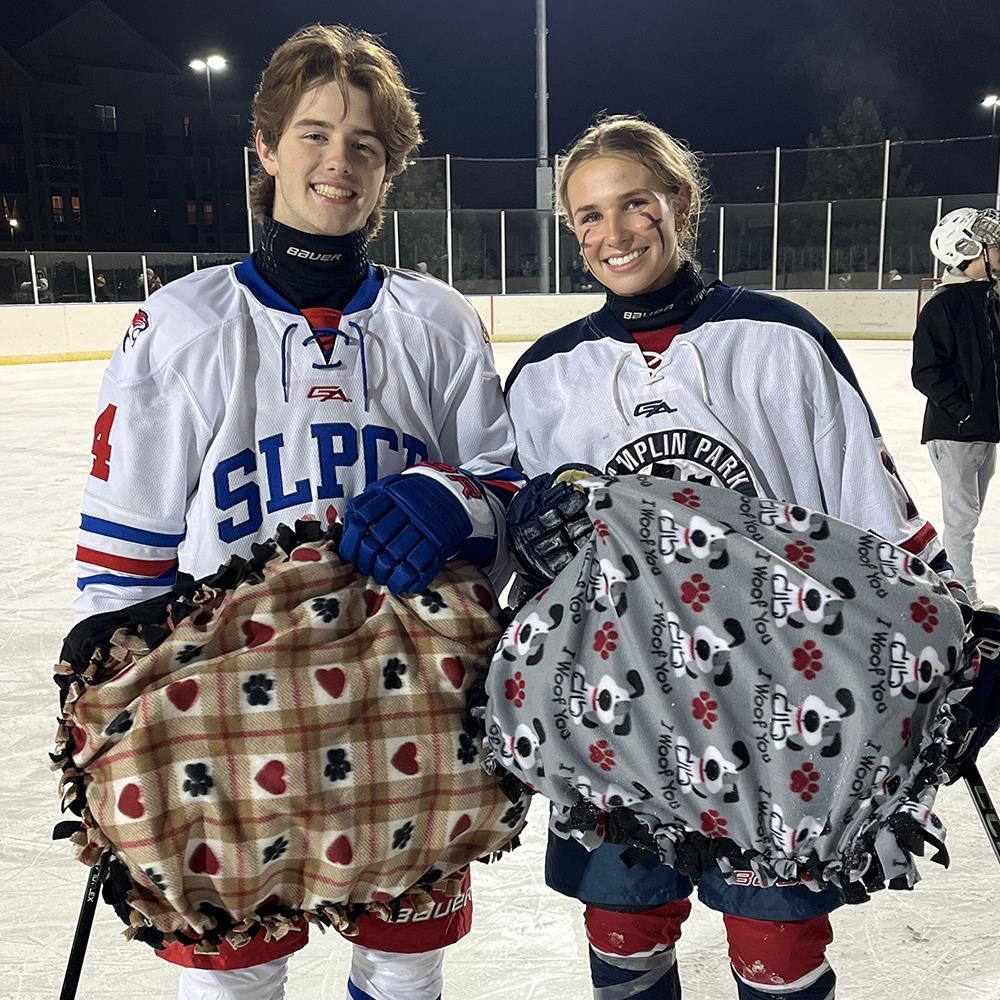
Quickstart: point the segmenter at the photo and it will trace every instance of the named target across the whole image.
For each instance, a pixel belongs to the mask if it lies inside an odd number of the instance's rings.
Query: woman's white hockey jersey
[[[608,474],[643,472],[730,489],[824,512],[871,531],[917,555],[948,578],[951,572],[934,528],[920,517],[899,477],[845,356],[831,334],[806,311],[780,298],[716,283],[663,355],[651,361],[606,307],[541,339],[523,355],[507,383],[507,404],[515,427],[519,464],[529,478],[572,462],[592,464]]]
[[[336,324],[317,329],[263,281],[250,258],[238,265],[210,268],[167,285],[139,309],[112,357],[101,391],[77,554],[80,615],[112,610],[151,597],[172,585],[178,568],[197,577],[212,572],[232,553],[248,555],[252,543],[269,537],[279,525],[311,514],[324,521],[373,481],[425,460],[459,466],[502,487],[517,477],[509,468],[514,442],[491,352],[477,313],[458,293],[435,279],[404,271],[375,266]]]

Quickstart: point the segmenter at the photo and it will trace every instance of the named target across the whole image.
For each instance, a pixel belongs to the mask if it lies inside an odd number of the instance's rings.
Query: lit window
[[[51,206],[53,223],[64,223],[64,218],[63,197],[60,195],[51,195]]]
[[[112,132],[117,132],[116,106],[112,105],[95,104],[94,108],[97,121],[97,127],[99,131]]]
[[[74,221],[79,222],[81,218],[81,201],[79,195],[73,194],[70,199],[71,203],[71,215]]]
[[[203,206],[203,221],[205,225],[212,225],[214,216],[214,207],[212,203],[205,203]]]
[[[190,200],[186,202],[187,220],[188,225],[197,225],[197,202]]]

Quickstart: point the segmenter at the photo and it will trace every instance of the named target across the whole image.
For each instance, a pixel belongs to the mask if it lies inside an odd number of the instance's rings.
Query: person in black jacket
[[[945,546],[958,578],[963,582],[975,607],[984,606],[978,595],[972,562],[974,537],[991,477],[995,468],[997,443],[1000,439],[1000,300],[996,286],[1000,272],[1000,214],[993,209],[962,208],[947,214],[935,227],[930,240],[932,253],[947,266],[948,275],[959,280],[941,285],[919,314],[913,341],[912,383],[927,399],[922,436],[941,481]]]

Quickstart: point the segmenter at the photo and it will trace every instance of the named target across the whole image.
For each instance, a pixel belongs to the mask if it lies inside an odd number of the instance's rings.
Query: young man
[[[948,213],[934,228],[930,241],[932,253],[947,267],[948,275],[959,280],[942,285],[921,311],[913,338],[912,383],[927,399],[922,436],[941,481],[945,545],[955,569],[975,606],[984,606],[978,594],[973,565],[974,537],[995,465],[997,444],[1000,439],[1000,300],[996,287],[1000,271],[1000,212],[965,208]]]
[[[421,138],[417,112],[393,56],[367,33],[316,25],[299,32],[275,50],[253,101],[260,167],[251,194],[263,227],[261,246],[241,265],[210,268],[171,283],[138,311],[116,350],[102,386],[77,557],[81,615],[119,609],[169,589],[179,568],[198,578],[304,515],[344,520],[342,555],[396,593],[421,592],[450,556],[460,553],[502,578],[496,535],[517,474],[508,468],[514,444],[493,362],[478,316],[460,295],[432,278],[368,263],[367,237],[379,228],[385,195]],[[465,935],[471,919],[471,904],[451,916],[402,926],[361,918],[347,991],[357,1000],[434,1000],[441,994],[442,947]],[[261,940],[208,957],[172,943],[162,955],[181,966],[181,998],[280,998],[288,955],[305,944],[305,929],[274,942]]]

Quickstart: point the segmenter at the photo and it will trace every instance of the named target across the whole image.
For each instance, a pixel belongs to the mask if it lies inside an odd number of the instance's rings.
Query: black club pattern
[[[427,608],[430,613],[438,613],[447,607],[446,603],[439,592],[427,589],[421,597],[421,604]]]
[[[133,718],[129,710],[124,710],[115,717],[108,725],[105,731],[106,735],[118,735],[127,732],[132,726],[133,722]]]
[[[265,847],[262,853],[262,860],[263,864],[267,864],[278,859],[286,853],[290,842],[284,836],[279,836],[270,844]]]
[[[178,663],[184,665],[194,660],[201,652],[205,647],[202,645],[196,645],[186,644],[176,655],[176,659]]]
[[[392,847],[395,850],[401,850],[409,843],[414,831],[414,826],[412,822],[408,821],[393,832]]]
[[[250,675],[241,687],[246,696],[248,704],[252,706],[265,706],[271,703],[271,692],[274,686],[274,680],[265,674],[260,673]]]
[[[472,764],[478,756],[478,749],[472,737],[463,732],[459,736],[459,746],[456,757],[463,764]]]
[[[311,606],[314,614],[325,623],[329,623],[336,619],[340,613],[340,602],[335,598],[317,598],[312,601]]]
[[[352,766],[348,758],[347,751],[341,748],[334,748],[327,751],[327,763],[324,770],[324,774],[331,782],[345,779],[352,770]]]
[[[401,689],[403,685],[401,676],[407,672],[407,664],[395,657],[388,660],[383,670],[383,676],[386,689]]]
[[[214,780],[211,775],[207,764],[200,762],[186,765],[183,769],[186,776],[182,786],[183,790],[193,797],[207,795],[214,786]]]

